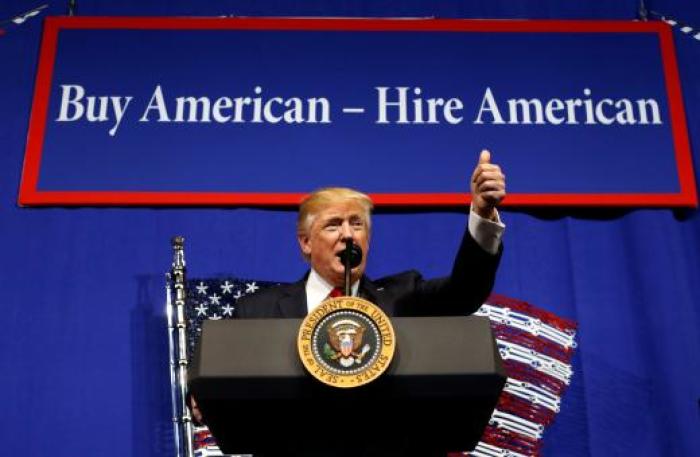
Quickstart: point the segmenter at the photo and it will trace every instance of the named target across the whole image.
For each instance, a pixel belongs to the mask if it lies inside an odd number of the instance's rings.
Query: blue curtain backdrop
[[[0,289],[0,390],[5,394],[0,422],[0,456],[172,456],[164,301],[164,273],[171,263],[170,237],[184,235],[190,276],[230,275],[287,281],[299,278],[305,269],[294,242],[294,211],[273,209],[152,208],[20,208],[16,206],[43,16],[65,14],[67,1],[48,1],[49,9],[20,25],[4,24],[0,42]],[[637,209],[633,210],[503,210],[507,246],[494,292],[522,299],[580,323],[574,381],[564,398],[562,411],[545,436],[545,456],[700,456],[700,221],[696,210]],[[451,2],[387,1],[295,2],[131,0],[78,2],[78,15],[394,16],[464,18],[636,19],[638,1],[507,1]],[[375,218],[369,274],[376,277],[414,266],[430,276],[447,272],[465,223],[465,211],[427,211],[380,211]],[[700,132],[700,41],[677,30],[674,34],[694,161],[698,167]],[[700,27],[700,7],[692,1],[646,1],[647,8]],[[11,0],[0,3],[0,21],[45,3],[40,0]],[[464,170],[466,190],[470,170]]]

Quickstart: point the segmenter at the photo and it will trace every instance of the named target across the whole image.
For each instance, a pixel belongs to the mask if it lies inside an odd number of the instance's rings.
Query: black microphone
[[[346,245],[345,249],[337,253],[338,258],[339,257],[345,268],[344,288],[345,296],[351,296],[351,281],[350,283],[351,270],[359,265],[362,260],[362,249],[353,242],[352,238],[348,238],[344,240]]]

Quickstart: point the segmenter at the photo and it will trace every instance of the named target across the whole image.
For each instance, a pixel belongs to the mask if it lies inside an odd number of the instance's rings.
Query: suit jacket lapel
[[[365,276],[363,276],[360,285],[359,296],[381,307],[379,300],[379,295],[377,290],[377,286],[368,278]]]
[[[360,296],[371,302],[380,308],[390,317],[395,316],[397,312],[393,295],[385,291],[384,287],[379,287],[366,277],[363,277],[360,288]]]

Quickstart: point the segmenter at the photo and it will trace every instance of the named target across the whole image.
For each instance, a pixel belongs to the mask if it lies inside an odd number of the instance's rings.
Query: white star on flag
[[[206,307],[203,303],[199,303],[201,304],[197,307],[195,307],[195,309],[198,313],[198,316],[202,316],[203,314],[205,317],[208,309],[207,305]]]
[[[232,313],[234,309],[230,304],[226,304],[226,305],[221,307],[222,313],[223,315],[227,315],[232,316]]]
[[[238,289],[234,295],[233,295],[235,299],[239,299],[242,295],[241,291],[239,290]]]
[[[232,288],[233,290],[234,285],[227,280],[222,284],[220,285],[223,294],[230,293],[232,293]]]
[[[253,293],[260,288],[256,284],[256,282],[252,282],[250,283],[246,283],[246,293]]]
[[[220,305],[220,299],[221,297],[215,294],[209,297],[210,303],[211,304]]]
[[[205,285],[204,282],[200,282],[199,285],[196,286],[197,292],[200,294],[206,294],[206,292],[208,288],[209,287]]]

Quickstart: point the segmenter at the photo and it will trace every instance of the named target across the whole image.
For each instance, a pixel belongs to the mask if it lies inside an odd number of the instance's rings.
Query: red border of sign
[[[162,29],[324,30],[483,32],[654,33],[659,36],[671,121],[680,188],[679,193],[619,194],[603,193],[549,194],[509,194],[503,202],[503,206],[589,206],[698,207],[698,201],[671,27],[661,22],[593,21],[395,19],[357,19],[237,18],[176,18],[48,17],[45,22],[21,183],[18,201],[20,205],[55,206],[123,206],[138,205],[174,206],[296,205],[304,195],[299,193],[240,193],[87,191],[39,191],[37,187],[43,146],[50,89],[60,29]],[[376,205],[403,206],[445,206],[462,205],[470,199],[469,193],[371,194]]]

